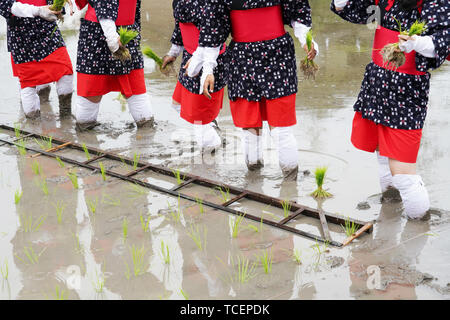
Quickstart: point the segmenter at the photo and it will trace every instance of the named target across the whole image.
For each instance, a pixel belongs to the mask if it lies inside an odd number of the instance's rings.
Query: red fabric
[[[375,37],[373,47],[372,58],[373,62],[377,65],[383,68],[394,71],[407,74],[414,75],[424,75],[427,73],[418,71],[416,67],[415,50],[410,53],[405,53],[406,59],[405,64],[397,69],[392,70],[392,67],[385,64],[381,55],[381,49],[386,45],[391,43],[395,43],[399,41],[398,36],[400,33],[397,31],[395,31],[381,27],[376,29]]]
[[[270,100],[264,98],[260,101],[250,101],[240,98],[235,101],[230,101],[230,107],[234,123],[236,127],[245,128],[257,128],[262,127],[262,122],[267,121],[270,126],[277,127],[286,127],[295,125],[297,123],[296,118],[295,106],[296,94],[294,94],[289,96],[276,99]]]
[[[137,6],[137,0],[119,0],[119,8],[118,17],[115,22],[117,26],[126,26],[131,25],[135,23],[136,12]],[[90,4],[86,13],[85,19],[94,22],[99,22],[96,15],[95,10]]]
[[[420,14],[421,13],[422,13],[423,4],[423,0],[419,0],[417,2],[417,6]],[[391,9],[395,2],[395,0],[388,0],[388,6],[385,8],[388,12]],[[375,0],[375,4],[378,5],[380,0]]]
[[[378,148],[381,155],[405,163],[416,163],[422,135],[422,130],[411,130],[393,129],[382,125],[376,124],[372,121],[363,118],[360,112],[356,112],[354,117],[352,134],[351,139],[353,145],[358,149],[369,152],[375,152]]]
[[[75,2],[79,9],[81,9],[85,7],[88,3],[87,4],[87,0],[75,0]]]
[[[223,105],[224,89],[211,94],[212,98],[211,100],[202,95],[192,93],[182,86],[183,85],[178,81],[172,98],[177,103],[181,105],[181,111],[180,116],[187,121],[193,124],[207,124],[216,119]]]
[[[192,55],[195,51],[197,49],[200,35],[200,31],[199,30],[194,24],[190,23],[179,23],[180,30],[182,35],[183,45],[187,52],[191,54]],[[226,47],[224,43],[222,50],[221,49],[220,54],[222,54],[226,51]]]
[[[62,76],[73,74],[72,64],[69,56],[66,47],[61,47],[39,62],[35,61],[19,64],[15,64],[11,55],[11,59],[12,67],[14,76],[19,78],[22,88],[33,87],[40,85],[58,81]]]
[[[448,61],[450,61],[450,54],[447,58]]]
[[[33,5],[38,6],[45,6],[47,5],[47,1],[45,0],[15,0],[18,2],[25,4]]]
[[[143,94],[147,92],[146,87],[144,73],[143,69],[132,70],[129,75],[93,75],[81,73],[77,73],[77,95],[85,97],[102,96],[110,92],[121,92],[125,97],[129,97],[135,95]]]
[[[276,6],[246,10],[231,10],[230,14],[232,26],[232,34],[234,42],[254,42],[271,40],[280,37],[286,33],[282,16],[281,5]]]

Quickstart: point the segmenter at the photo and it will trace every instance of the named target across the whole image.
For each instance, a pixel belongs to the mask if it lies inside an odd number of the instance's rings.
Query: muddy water
[[[183,293],[191,299],[419,299],[450,298],[449,252],[450,226],[448,222],[450,175],[448,168],[450,148],[446,138],[450,134],[448,124],[450,64],[433,73],[429,114],[419,159],[419,169],[429,189],[433,207],[438,208],[427,222],[408,221],[402,214],[401,203],[380,203],[375,156],[355,150],[349,142],[353,103],[358,92],[365,65],[370,60],[371,30],[339,21],[328,10],[329,1],[313,1],[315,32],[322,52],[317,61],[322,68],[315,81],[301,81],[297,104],[298,124],[295,128],[300,154],[301,169],[312,172],[319,164],[330,167],[325,185],[335,197],[319,204],[309,196],[315,186],[313,175],[301,174],[296,181],[283,181],[269,137],[265,141],[265,168],[259,173],[248,173],[241,153],[240,130],[234,129],[227,101],[218,120],[229,144],[212,158],[201,159],[190,143],[191,129],[170,107],[176,76],[162,76],[151,61],[146,61],[146,76],[157,125],[155,129],[136,130],[125,105],[113,93],[104,98],[99,116],[100,126],[90,133],[76,133],[73,119],[60,120],[54,87],[49,102],[42,105],[42,120],[26,121],[21,110],[17,85],[11,74],[3,21],[0,36],[0,94],[2,98],[1,123],[12,125],[17,122],[26,130],[36,131],[129,156],[138,153],[142,160],[171,167],[285,199],[367,221],[376,220],[374,231],[342,249],[317,246],[309,240],[253,222],[244,220],[236,237],[231,233],[235,218],[214,210],[136,187],[112,178],[102,179],[101,175],[67,165],[62,169],[55,160],[42,157],[31,159],[6,146],[0,146],[0,195],[3,208],[0,220],[0,265],[4,273],[8,265],[8,278],[1,280],[0,299],[52,299],[63,296],[68,299],[184,299]],[[173,21],[169,1],[146,0],[143,6],[143,41],[162,55],[168,50]],[[236,280],[237,263],[245,258],[256,264],[263,251],[273,254],[272,270],[268,275],[259,263],[250,278],[242,283]],[[232,206],[254,214],[279,220],[284,212],[247,201],[242,201]],[[66,19],[65,37],[70,55],[75,62],[77,38],[77,19]],[[219,203],[226,195],[199,187],[189,187],[186,193]],[[317,221],[303,217],[289,225],[320,235]],[[138,177],[167,188],[176,185],[175,179],[143,173]],[[345,239],[341,226],[329,226],[334,241]],[[105,163],[106,168],[124,173],[131,169],[120,163]],[[69,170],[78,175],[78,190],[66,175]],[[65,151],[60,154],[84,160],[85,154]],[[200,234],[201,250],[191,238],[192,232]],[[358,211],[357,204],[366,200],[371,208]],[[13,201],[16,189],[24,193],[18,204]],[[367,283],[378,275],[380,280],[374,289]],[[301,264],[293,260],[293,251],[299,253]],[[369,280],[367,268],[377,270]],[[41,173],[32,172],[38,162]],[[62,218],[58,222],[57,211],[62,212]],[[164,260],[168,249],[170,260]],[[298,50],[298,60],[304,55]]]

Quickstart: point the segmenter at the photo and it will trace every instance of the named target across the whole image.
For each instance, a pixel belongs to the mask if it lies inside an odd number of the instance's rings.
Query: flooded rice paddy
[[[259,173],[248,172],[243,159],[240,140],[241,131],[233,126],[227,99],[218,119],[228,144],[213,156],[202,159],[190,142],[193,132],[171,107],[171,95],[176,83],[176,75],[164,76],[156,70],[153,61],[146,61],[146,79],[157,123],[155,129],[136,129],[125,105],[112,93],[102,101],[99,118],[101,125],[90,132],[76,132],[73,119],[59,119],[56,91],[53,86],[49,103],[43,103],[41,121],[27,121],[21,110],[17,82],[12,76],[3,19],[0,36],[0,72],[1,123],[79,143],[129,157],[139,156],[140,160],[187,172],[227,184],[299,203],[365,221],[376,220],[373,233],[364,235],[345,248],[335,248],[315,243],[299,236],[245,219],[239,223],[236,217],[195,203],[158,193],[112,177],[102,178],[102,174],[67,164],[63,167],[55,160],[43,156],[32,158],[9,146],[0,145],[0,265],[2,273],[0,299],[366,299],[448,299],[450,295],[450,225],[449,221],[450,197],[449,142],[450,64],[433,73],[430,105],[418,165],[429,192],[434,209],[426,222],[409,221],[402,213],[401,202],[380,202],[376,157],[359,151],[350,144],[352,106],[358,93],[365,66],[369,62],[373,30],[339,21],[328,9],[329,1],[312,1],[315,32],[322,53],[317,61],[321,68],[316,81],[301,81],[297,102],[298,123],[295,128],[300,154],[301,173],[296,181],[284,181],[269,139],[265,139],[265,166]],[[144,1],[143,20],[143,41],[161,55],[168,51],[173,24],[170,1]],[[259,216],[282,220],[284,211],[243,199],[231,207]],[[309,194],[316,188],[313,172],[317,166],[329,166],[325,187],[335,196],[319,204]],[[219,204],[229,195],[199,186],[189,186],[183,192]],[[76,62],[77,24],[75,19],[66,19],[64,35],[72,61]],[[178,185],[175,178],[144,172],[135,177],[168,188]],[[320,222],[301,216],[288,224],[320,236]],[[101,160],[106,169],[122,173],[132,171],[131,165]],[[329,224],[332,240],[343,241],[346,237],[341,226]],[[86,154],[65,149],[59,154],[85,162]],[[238,266],[249,265],[246,273],[238,272]],[[26,145],[39,147],[39,142],[32,139]],[[68,172],[76,173],[76,182],[70,179]],[[304,56],[298,46],[297,59]],[[270,261],[264,267],[264,253]],[[1,131],[0,138],[12,135]]]

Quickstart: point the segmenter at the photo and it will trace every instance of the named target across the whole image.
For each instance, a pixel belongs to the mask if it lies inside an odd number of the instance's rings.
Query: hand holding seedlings
[[[166,75],[170,74],[171,69],[167,67],[172,64],[176,59],[176,57],[169,56],[167,55],[162,58],[161,58],[149,47],[147,46],[142,49],[143,54],[149,58],[155,61],[155,62],[159,67],[160,71],[164,74]]]
[[[312,60],[316,57],[317,51],[314,47],[313,37],[312,30],[309,30],[307,34],[306,35],[306,43],[304,47],[304,48],[307,53],[307,57],[303,60],[301,62],[300,67],[306,79],[315,79],[316,74],[319,69],[319,66]]]
[[[123,63],[124,63],[131,60],[132,58],[128,48],[126,48],[127,44],[136,38],[139,34],[137,31],[128,29],[123,27],[120,27],[118,31],[120,39],[119,42],[119,49],[112,54],[114,58],[119,60]]]

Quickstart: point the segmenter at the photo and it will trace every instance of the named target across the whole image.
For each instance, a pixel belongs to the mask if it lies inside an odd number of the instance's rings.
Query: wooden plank
[[[353,235],[349,237],[343,242],[343,246],[345,246],[347,245],[360,236],[365,232],[366,232],[372,228],[374,223],[370,222],[366,224],[361,228]]]
[[[305,208],[300,208],[302,209],[299,209],[295,212],[289,216],[279,222],[280,225],[283,225],[290,221],[294,219],[305,211]]]
[[[239,200],[245,197],[249,193],[245,192],[243,192],[241,193],[237,196],[223,203],[222,202],[222,206],[226,207]]]
[[[179,190],[195,181],[195,179],[190,179],[184,182],[179,185],[178,185],[171,189],[172,191],[176,191]]]
[[[44,151],[48,153],[57,151],[67,147],[71,144],[71,142],[67,142],[65,143],[60,145],[56,147],[54,147],[50,149]],[[34,158],[38,157],[42,155],[42,153],[36,153],[38,154],[31,155],[30,158]]]
[[[327,221],[322,209],[320,207],[318,210],[321,224],[324,237],[326,240],[331,241],[331,238],[329,230]]]

